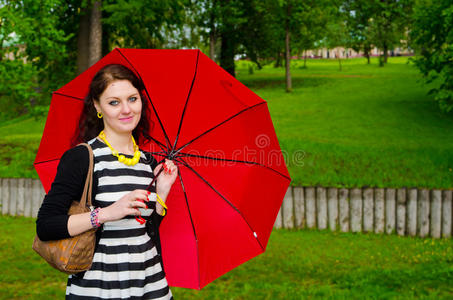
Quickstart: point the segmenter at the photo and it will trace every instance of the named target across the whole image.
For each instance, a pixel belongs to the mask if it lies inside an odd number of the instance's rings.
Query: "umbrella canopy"
[[[179,175],[167,199],[169,210],[160,227],[163,260],[168,282],[172,286],[176,286],[199,289],[226,272],[264,251],[285,193],[291,180],[284,161],[269,113],[266,102],[255,94],[198,50],[171,50],[115,49],[83,73],[53,94],[46,124],[35,162],[36,169],[47,193],[55,176],[58,163],[63,153],[71,147],[71,139],[78,126],[78,122],[83,106],[83,100],[88,92],[89,83],[99,69],[108,64],[121,64],[133,70],[142,80],[145,86],[145,101],[150,101],[151,113],[150,121],[155,125],[150,128],[151,142],[140,145],[143,150],[152,152],[159,162],[164,156],[175,161],[179,168]]]

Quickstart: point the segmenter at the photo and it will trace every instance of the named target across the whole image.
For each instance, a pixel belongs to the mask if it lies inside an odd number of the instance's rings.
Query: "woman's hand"
[[[164,163],[159,164],[154,171],[155,177],[161,169],[164,168],[164,171],[157,177],[156,182],[156,192],[164,202],[165,202],[168,195],[172,186],[176,179],[178,174],[178,168],[173,161],[166,159]],[[157,201],[156,208],[157,212],[161,215],[163,209]]]
[[[112,204],[107,207],[101,209],[98,216],[100,223],[106,223],[104,222],[119,220],[123,218],[128,215],[140,215],[138,208],[148,208],[144,202],[148,201],[149,192],[145,190],[141,190],[137,189],[125,195],[121,198]]]

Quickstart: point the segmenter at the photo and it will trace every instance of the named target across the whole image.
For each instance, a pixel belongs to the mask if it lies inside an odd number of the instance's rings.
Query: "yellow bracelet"
[[[158,203],[166,210],[168,210],[167,206],[166,205],[158,194],[156,192],[156,198]],[[164,213],[163,215],[165,215],[165,210]]]

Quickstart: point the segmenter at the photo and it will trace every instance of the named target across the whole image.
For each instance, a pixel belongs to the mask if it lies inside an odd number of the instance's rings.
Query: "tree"
[[[363,51],[364,55],[367,59],[367,63],[370,64],[370,55],[372,42],[371,39],[370,27],[373,16],[373,1],[365,0],[344,0],[341,6],[341,10],[344,14],[348,40],[348,46],[358,52]]]
[[[407,24],[410,19],[410,15],[412,4],[412,0],[374,0],[373,5],[369,7],[372,11],[372,18],[370,22],[370,32],[372,43],[382,51],[380,58],[380,66],[383,66],[388,61],[388,50],[393,48],[401,44],[401,40],[408,38],[406,34],[408,30]]]
[[[333,20],[333,22],[329,22],[327,29],[327,35],[325,41],[327,48],[347,47],[348,43],[348,37],[347,33],[346,26],[341,17],[341,15],[337,15],[338,18]],[[341,57],[341,53],[337,51],[335,55],[338,60],[339,64],[339,70],[342,71]]]
[[[420,54],[415,61],[417,66],[425,77],[427,82],[436,85],[430,91],[438,102],[442,111],[449,112],[453,109],[453,7],[453,3],[449,0],[419,0],[416,4],[414,10],[413,26],[411,34],[413,41],[413,45],[417,48],[417,52]]]
[[[112,0],[103,2],[103,12],[105,12],[105,17],[103,17],[103,25],[110,26],[109,44],[121,47],[154,48],[162,48],[176,43],[177,39],[182,35],[181,32],[185,18],[185,6],[188,5],[188,0],[147,1],[137,0],[124,0],[110,1]]]
[[[285,55],[286,91],[289,92],[292,90],[292,84],[290,66],[293,49],[305,50],[309,49],[314,45],[316,41],[321,39],[328,19],[333,6],[334,2],[330,0],[282,0],[278,1],[270,1],[269,10],[272,14],[274,18],[274,25],[272,28],[275,37],[275,41],[269,41],[268,45],[274,49],[274,53],[277,53],[277,62],[283,48]]]
[[[15,115],[32,111],[33,109],[42,105],[47,105],[50,101],[50,92],[55,90],[65,82],[70,72],[65,64],[67,57],[66,41],[71,37],[59,28],[59,17],[64,9],[63,1],[57,0],[42,0],[38,1],[28,0],[20,1],[2,1],[0,9],[0,36],[2,36],[1,49],[2,64],[0,68],[0,74],[2,81],[0,88],[0,101],[11,104],[5,108]],[[10,38],[14,36],[14,42]]]

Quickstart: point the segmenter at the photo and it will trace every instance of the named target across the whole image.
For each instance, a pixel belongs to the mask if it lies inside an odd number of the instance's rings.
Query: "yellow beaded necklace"
[[[113,148],[107,140],[104,131],[100,131],[99,138],[111,149],[112,153],[113,156],[117,157],[119,162],[123,163],[129,166],[133,166],[133,165],[137,164],[140,158],[140,153],[139,148],[136,144],[134,139],[132,135],[131,137],[133,142],[134,148],[134,153],[133,158],[128,158],[123,155],[119,155],[118,151]]]

